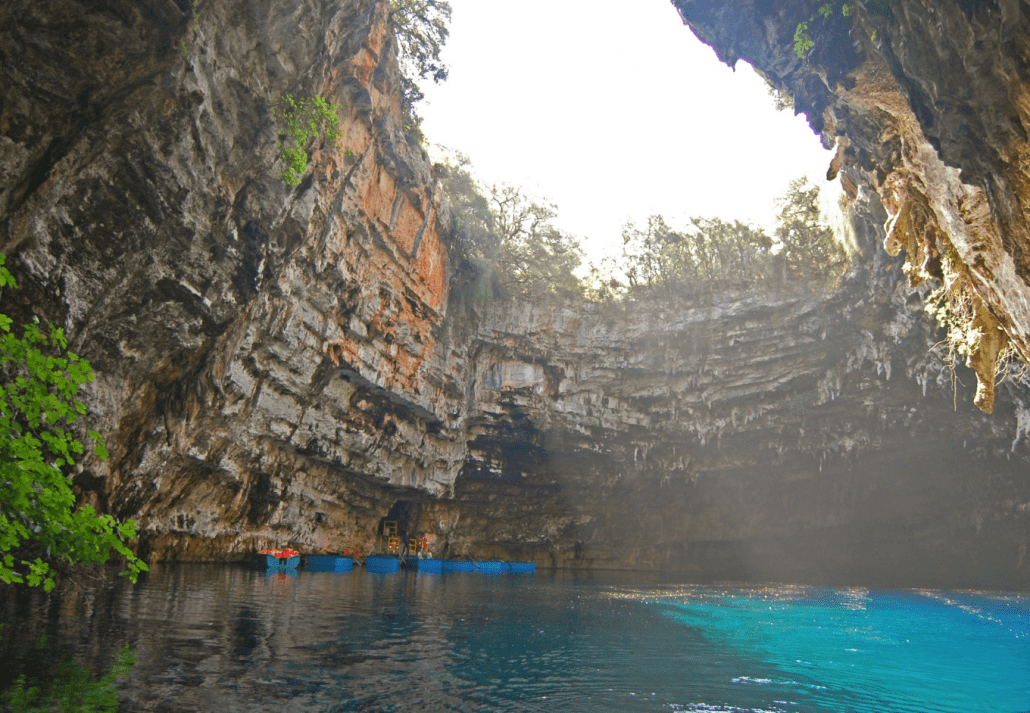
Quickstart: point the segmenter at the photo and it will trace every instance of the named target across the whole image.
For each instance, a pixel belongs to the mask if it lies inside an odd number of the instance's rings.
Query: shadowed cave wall
[[[837,170],[851,196],[856,252],[852,271],[828,294],[807,288],[721,293],[679,303],[597,304],[472,303],[446,251],[450,219],[431,165],[407,125],[385,3],[366,0],[287,3],[56,2],[45,5],[14,0],[0,9],[0,240],[22,289],[3,293],[4,310],[21,320],[35,314],[61,325],[99,374],[87,398],[112,454],[105,463],[87,459],[76,479],[84,499],[141,524],[141,550],[152,561],[245,559],[266,545],[288,545],[306,552],[372,547],[380,520],[392,513],[410,532],[430,535],[437,555],[526,558],[547,566],[669,570],[698,577],[1013,587],[1030,585],[1030,496],[1027,391],[1011,382],[998,387],[992,416],[972,407],[976,379],[960,367],[957,386],[933,346],[941,337],[921,309],[927,284],[914,288],[882,244],[894,206],[883,195],[874,162],[849,158]],[[329,96],[342,103],[342,147],[311,144],[313,170],[296,189],[278,179],[274,104],[282,93]],[[701,28],[700,11],[720,4],[682,3],[683,16]],[[785,28],[792,19],[789,2],[777,11]]]

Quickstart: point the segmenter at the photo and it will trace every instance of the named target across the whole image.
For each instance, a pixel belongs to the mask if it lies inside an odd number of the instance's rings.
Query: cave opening
[[[389,523],[395,523],[396,535],[399,539],[402,551],[409,539],[415,537],[421,510],[421,502],[416,500],[398,500],[393,504],[385,517],[381,519],[378,529],[378,534],[384,538],[384,543],[388,535]]]
[[[669,0],[622,0],[599,6],[580,0],[557,5],[540,0],[511,5],[454,0],[450,36],[441,54],[450,71],[446,82],[424,84],[426,100],[415,108],[424,118],[422,126],[433,159],[454,164],[464,158],[483,185],[514,185],[556,208],[554,225],[578,238],[587,265],[620,260],[627,222],[639,226],[658,214],[677,229],[696,217],[736,220],[772,231],[777,204],[792,180],[802,177],[822,189],[823,210],[838,212],[839,184],[827,182],[826,175],[832,156],[806,122],[743,60],[730,69],[686,27]]]

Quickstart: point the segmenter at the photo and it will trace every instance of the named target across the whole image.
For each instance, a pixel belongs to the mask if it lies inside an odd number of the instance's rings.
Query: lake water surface
[[[138,653],[138,663],[122,684],[123,711],[563,711],[775,711],[779,712],[1030,711],[1030,595],[931,591],[886,591],[785,586],[646,585],[647,575],[537,573],[531,576],[462,573],[373,575],[364,572],[273,574],[232,566],[158,566],[134,587],[127,583],[75,613],[50,612],[61,624],[55,632],[65,650],[86,657],[99,646],[113,651],[127,641]]]

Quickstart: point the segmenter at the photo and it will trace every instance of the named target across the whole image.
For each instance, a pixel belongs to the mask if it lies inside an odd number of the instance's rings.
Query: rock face
[[[702,576],[990,586],[1030,585],[1029,393],[1009,382],[998,389],[992,417],[971,408],[970,377],[960,367],[956,383],[932,346],[939,337],[921,309],[926,286],[914,290],[882,247],[886,219],[899,214],[867,149],[851,138],[841,173],[855,198],[856,265],[836,290],[717,294],[682,304],[472,304],[447,266],[448,217],[432,169],[407,126],[385,3],[369,0],[287,3],[94,3],[61,0],[45,5],[14,0],[0,7],[0,236],[22,289],[3,293],[3,310],[22,320],[34,314],[59,323],[99,375],[87,398],[112,454],[106,462],[88,461],[76,479],[84,497],[142,525],[141,549],[149,559],[241,559],[272,543],[312,551],[373,547],[382,518],[396,519],[407,534],[427,534],[437,555],[524,558],[559,567],[663,568]],[[277,177],[275,102],[285,93],[328,96],[341,104],[342,145],[311,144],[313,172],[294,190]]]
[[[800,0],[772,3],[757,1],[673,0],[686,23],[730,65],[744,58],[774,85],[789,94],[827,146],[839,146],[830,177],[843,165],[853,167],[856,179],[845,183],[853,196],[863,190],[877,193],[887,211],[886,247],[893,254],[906,250],[906,270],[915,285],[929,277],[943,280],[965,316],[966,327],[981,334],[970,356],[979,381],[976,403],[989,413],[993,404],[993,383],[998,356],[1009,348],[1030,360],[1030,186],[1027,169],[1030,147],[1030,5],[1018,0],[929,0],[830,2],[827,18],[815,14],[814,3]],[[802,23],[806,23],[812,47],[800,58],[794,48]]]
[[[425,155],[405,129],[397,66],[384,2],[280,3],[221,2],[186,8],[167,3],[113,3],[101,12],[90,3],[11,3],[1,9],[4,91],[2,116],[3,250],[15,258],[24,289],[4,296],[22,300],[22,316],[35,312],[66,327],[74,349],[92,360],[99,377],[91,398],[113,457],[88,473],[103,497],[146,524],[151,557],[220,556],[292,536],[322,545],[335,542],[340,528],[351,537],[368,537],[384,510],[386,484],[442,493],[465,458],[465,447],[452,421],[459,410],[461,358],[442,341],[447,261],[439,236],[446,221]],[[275,103],[284,94],[329,96],[342,104],[341,146],[312,145],[313,173],[292,191],[277,176]]]
[[[953,392],[949,374],[932,348],[936,336],[906,284],[854,280],[831,297],[808,294],[716,295],[708,304],[633,306],[625,313],[607,313],[601,306],[529,307],[496,311],[480,332],[476,359],[475,408],[469,417],[469,459],[455,486],[456,499],[435,502],[416,527],[437,533],[454,550],[501,557],[520,556],[566,566],[663,569],[727,578],[775,578],[893,584],[905,582],[1025,584],[1029,482],[1021,435],[1026,391],[1005,385],[994,418],[982,416],[971,404],[968,385]]]

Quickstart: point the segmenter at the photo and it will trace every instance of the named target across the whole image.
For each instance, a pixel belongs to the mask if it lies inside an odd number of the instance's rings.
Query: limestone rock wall
[[[785,291],[776,295],[718,294],[709,301],[672,306],[639,304],[613,314],[594,304],[497,309],[481,332],[476,360],[475,407],[469,418],[469,459],[455,486],[455,501],[438,503],[415,526],[438,533],[449,553],[531,558],[564,567],[657,568],[711,577],[800,579],[859,583],[1026,586],[1030,538],[1028,452],[1023,436],[1028,391],[1010,383],[999,388],[998,408],[989,418],[969,404],[974,378],[961,368],[955,388],[934,344],[940,338],[923,313],[920,299],[896,273],[896,280],[864,284],[856,277],[833,296]]]
[[[757,1],[673,0],[685,22],[730,65],[743,58],[790,97],[828,147],[839,147],[828,177],[834,178],[842,165],[854,168],[855,178],[844,185],[854,198],[862,191],[876,192],[887,210],[885,243],[890,252],[906,251],[906,269],[914,284],[931,277],[943,280],[956,295],[963,295],[972,328],[983,335],[971,357],[980,381],[975,402],[989,413],[993,404],[993,382],[998,355],[1009,346],[1030,360],[1030,192],[1027,173],[1030,123],[1030,4],[1022,0],[904,0],[897,2],[862,0],[846,3],[847,17],[840,2],[829,3],[829,18],[818,17],[816,4],[802,0],[773,3]],[[806,22],[813,47],[800,58],[794,50],[795,38],[801,22]]]
[[[91,359],[99,378],[87,396],[112,454],[106,463],[91,461],[78,481],[104,503],[143,522],[151,557],[223,557],[289,537],[316,547],[370,541],[372,528],[389,505],[389,485],[443,493],[465,458],[465,444],[451,428],[461,413],[461,357],[441,341],[446,300],[446,254],[439,237],[448,221],[425,155],[405,127],[393,41],[384,2],[87,2],[6,2],[0,10],[2,101],[0,105],[0,244],[24,287],[4,294],[4,310],[50,319],[66,329],[74,350]],[[313,170],[295,190],[280,181],[275,108],[285,93],[325,96],[341,104],[343,138],[337,147],[311,143]]]
[[[901,224],[880,155],[851,138],[838,170],[852,194],[857,258],[847,278],[833,290],[718,294],[679,304],[473,304],[448,272],[446,241],[449,219],[429,163],[406,126],[384,1],[202,2],[56,0],[48,4],[11,0],[0,6],[0,243],[22,288],[3,293],[3,310],[20,320],[36,315],[65,327],[75,350],[91,360],[99,376],[86,398],[112,453],[106,463],[88,459],[75,479],[84,500],[140,522],[142,553],[152,560],[239,560],[272,543],[310,551],[373,547],[381,519],[397,519],[407,534],[427,534],[437,555],[524,558],[559,567],[661,568],[700,576],[1023,587],[1030,583],[1030,497],[1027,390],[1010,383],[999,387],[992,417],[973,409],[970,373],[949,371],[931,347],[940,337],[921,309],[926,285],[913,290],[883,246],[885,223]],[[342,145],[311,144],[313,171],[293,189],[278,178],[276,102],[284,94],[326,96],[341,103]],[[841,109],[830,88],[859,81],[803,74],[814,118]],[[894,127],[879,108],[847,125]]]

